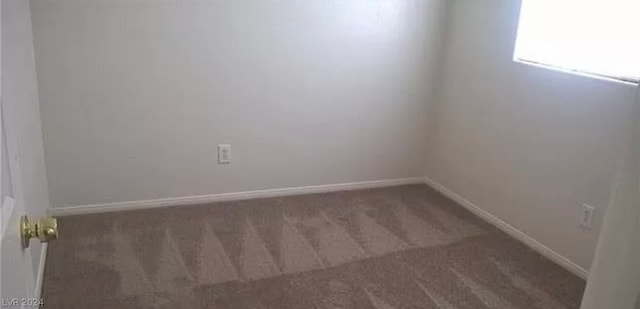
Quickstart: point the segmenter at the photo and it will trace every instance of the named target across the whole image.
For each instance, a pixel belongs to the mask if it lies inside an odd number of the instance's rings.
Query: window
[[[634,82],[639,82],[640,76],[640,0],[522,0],[519,26],[514,57],[516,61],[526,62],[555,67],[562,69]]]

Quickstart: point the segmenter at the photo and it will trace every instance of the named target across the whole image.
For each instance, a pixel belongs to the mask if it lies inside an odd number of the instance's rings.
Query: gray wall
[[[630,138],[623,163],[620,167],[599,240],[582,304],[582,309],[598,309],[602,308],[629,309],[638,307],[640,286],[640,242],[637,238],[640,234],[640,89],[635,112],[636,122],[634,139]]]
[[[24,204],[29,217],[39,217],[45,215],[49,205],[40,116],[31,23],[28,1],[18,0],[2,0],[2,96],[3,112],[11,116],[5,118],[4,125],[7,131],[7,142],[10,148],[15,150],[14,155],[19,159],[17,175],[12,175],[13,181],[18,183],[15,187],[20,189]],[[36,276],[40,261],[42,246],[39,242],[31,242],[31,253],[34,272]]]
[[[253,0],[195,1],[32,0],[32,8],[47,161],[52,204],[58,207],[263,189],[420,176],[426,147],[423,135],[426,129],[439,36],[440,1],[407,0],[345,1],[259,1]],[[216,145],[223,143],[233,144],[233,164],[216,165]]]
[[[564,73],[513,62],[512,57],[516,33],[520,2],[504,0],[453,0],[447,2],[448,6],[442,73],[435,113],[436,130],[431,133],[426,175],[584,268],[589,268],[623,148],[626,144],[630,128],[635,89],[632,85]],[[593,230],[585,230],[579,226],[580,208],[584,202],[597,208]]]

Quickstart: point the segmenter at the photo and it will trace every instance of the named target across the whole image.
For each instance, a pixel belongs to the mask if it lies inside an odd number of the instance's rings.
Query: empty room
[[[640,23],[640,0],[0,0],[0,103],[0,308],[77,308],[388,309],[421,308],[448,309],[640,309]]]

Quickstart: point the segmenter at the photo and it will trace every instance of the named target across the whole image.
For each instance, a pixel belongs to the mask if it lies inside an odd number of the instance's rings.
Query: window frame
[[[521,26],[521,20],[523,12],[523,7],[521,3],[519,10],[517,22],[517,29],[515,39],[513,43],[512,60],[516,63],[522,64],[569,74],[595,79],[620,83],[632,85],[636,86],[640,85],[640,76],[634,77],[617,76],[605,74],[567,67],[559,65],[522,58],[518,57],[517,50],[518,52],[518,43],[521,38],[520,34]]]

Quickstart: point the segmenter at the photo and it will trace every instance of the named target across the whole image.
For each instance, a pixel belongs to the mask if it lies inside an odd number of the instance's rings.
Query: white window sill
[[[595,79],[611,82],[634,86],[636,87],[640,84],[640,80],[635,80],[609,76],[575,70],[569,69],[547,64],[533,62],[526,60],[516,58],[512,60],[517,63],[550,70],[556,71],[579,76]]]

